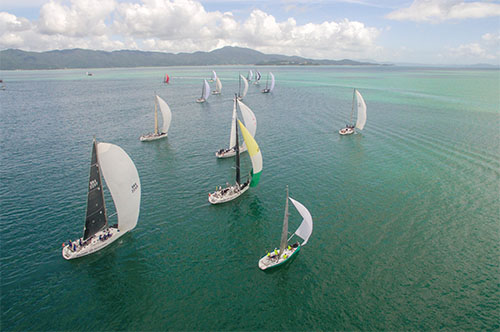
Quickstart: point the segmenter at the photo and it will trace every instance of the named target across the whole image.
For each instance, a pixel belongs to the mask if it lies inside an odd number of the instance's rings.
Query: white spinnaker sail
[[[366,105],[364,100],[362,96],[358,90],[355,91],[356,94],[357,102],[357,117],[356,128],[360,129],[361,131],[364,127],[366,122],[367,117],[366,116]]]
[[[219,94],[221,92],[222,86],[220,79],[217,76],[216,79],[216,90]]]
[[[295,207],[303,218],[303,220],[301,224],[294,234],[302,238],[305,241],[300,245],[305,245],[308,241],[313,229],[313,222],[312,217],[310,213],[304,205],[290,197],[291,202],[293,203]]]
[[[100,167],[107,186],[113,199],[118,217],[118,230],[125,232],[135,228],[138,219],[140,207],[141,193],[141,186],[139,176],[136,168],[133,162],[126,152],[118,146],[113,144],[101,142],[97,144],[97,153]]]
[[[236,100],[233,105],[233,111],[231,123],[231,127],[230,138],[229,149],[230,149],[236,146],[236,118],[237,114],[236,109]]]
[[[161,131],[163,133],[168,133],[171,121],[171,111],[168,105],[162,98],[157,95],[156,94],[157,102],[158,103],[163,119],[163,123]]]
[[[202,96],[203,99],[207,100],[209,95],[210,95],[210,88],[209,83],[205,80],[204,79],[204,84]]]
[[[255,137],[257,123],[255,115],[251,109],[241,101],[238,101],[238,104],[243,117],[243,121],[246,127],[252,136],[253,137]]]
[[[244,88],[242,93],[240,97],[243,98],[245,97],[248,91],[248,85],[249,87],[247,79],[241,75],[240,76],[244,83]]]
[[[275,84],[275,79],[274,75],[270,72],[271,80],[271,84],[269,89],[271,93],[272,90],[273,91]]]

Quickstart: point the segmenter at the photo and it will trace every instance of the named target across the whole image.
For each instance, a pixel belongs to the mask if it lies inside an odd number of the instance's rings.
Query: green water
[[[217,186],[234,180],[233,160],[216,160],[213,152],[228,145],[233,94],[238,90],[237,72],[245,74],[248,67],[227,66],[120,69],[95,69],[91,78],[82,70],[0,72],[8,89],[0,91],[1,175],[1,330],[499,330],[500,290],[500,156],[500,71],[382,67],[262,67],[264,81],[269,69],[276,75],[276,87],[272,94],[263,94],[253,85],[244,101],[254,111],[258,121],[256,139],[262,151],[264,166],[260,184],[235,201],[211,207],[206,195]],[[68,262],[61,257],[61,242],[82,235],[92,136],[121,146],[136,163],[142,186],[141,211],[137,227],[113,245],[91,256]],[[258,259],[279,244],[286,184],[292,197],[306,206],[314,218],[314,232],[294,261],[268,274],[257,269]],[[153,130],[153,98],[155,90],[172,109],[172,123],[167,140],[143,143],[137,137]],[[359,89],[367,104],[367,124],[361,133],[342,138],[337,131],[349,120],[353,86]],[[223,83],[222,96],[211,96],[206,104],[195,103],[201,92],[202,78],[209,78],[214,68]],[[290,230],[298,228],[301,218],[291,207]],[[247,154],[242,155],[243,174],[252,168]],[[166,72],[172,77],[170,86],[160,83]]]

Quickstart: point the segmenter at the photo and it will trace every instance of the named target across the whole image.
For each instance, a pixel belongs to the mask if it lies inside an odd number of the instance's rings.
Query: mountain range
[[[246,48],[226,46],[209,52],[179,53],[178,54],[159,52],[138,51],[134,50],[106,51],[79,49],[56,50],[43,52],[31,52],[15,49],[0,50],[0,70],[35,69],[93,68],[130,67],[186,66],[231,65],[350,65],[379,65],[375,63],[354,61],[346,59],[342,60],[317,60],[294,56],[289,56],[274,54],[265,54],[261,52]]]

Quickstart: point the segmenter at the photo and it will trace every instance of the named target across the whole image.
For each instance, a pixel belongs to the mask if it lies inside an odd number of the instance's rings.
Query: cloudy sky
[[[17,48],[29,51],[43,51],[56,49],[79,48],[105,50],[134,49],[177,53],[181,52],[208,51],[228,45],[252,48],[265,53],[276,53],[314,58],[370,60],[399,63],[460,64],[488,63],[500,65],[500,1],[483,0],[302,0],[15,0],[2,0],[0,6],[0,49]]]

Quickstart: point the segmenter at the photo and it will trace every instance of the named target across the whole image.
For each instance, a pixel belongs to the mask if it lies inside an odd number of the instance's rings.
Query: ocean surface
[[[260,184],[234,201],[218,206],[209,205],[207,192],[234,180],[234,159],[216,160],[214,151],[228,146],[233,96],[238,89],[238,74],[254,67],[223,66],[113,69],[94,69],[89,77],[85,70],[1,71],[7,89],[0,92],[0,163],[1,331],[55,330],[90,331],[113,330],[500,330],[500,70],[385,67],[260,67],[263,77],[260,87],[251,85],[244,101],[257,115],[256,139],[262,151],[264,166]],[[122,146],[136,164],[142,184],[142,201],[138,226],[115,243],[95,254],[72,261],[62,259],[61,242],[80,237],[83,232],[92,140],[95,135],[97,140]],[[262,272],[257,265],[259,258],[279,245],[287,184],[292,197],[307,207],[315,220],[312,236],[293,261],[272,272]],[[138,136],[153,131],[154,92],[169,104],[173,114],[168,139],[142,143]],[[359,89],[368,106],[365,130],[343,138],[337,133],[350,117],[353,88]],[[223,83],[221,96],[211,96],[205,105],[194,102],[201,95],[202,79],[210,77],[214,68]],[[276,76],[276,89],[270,94],[261,94],[269,70]],[[301,222],[300,214],[290,205],[289,231],[293,232]],[[241,155],[243,175],[252,167],[247,152]],[[110,215],[115,210],[109,195],[106,202]],[[169,85],[161,83],[166,72],[172,78]]]

